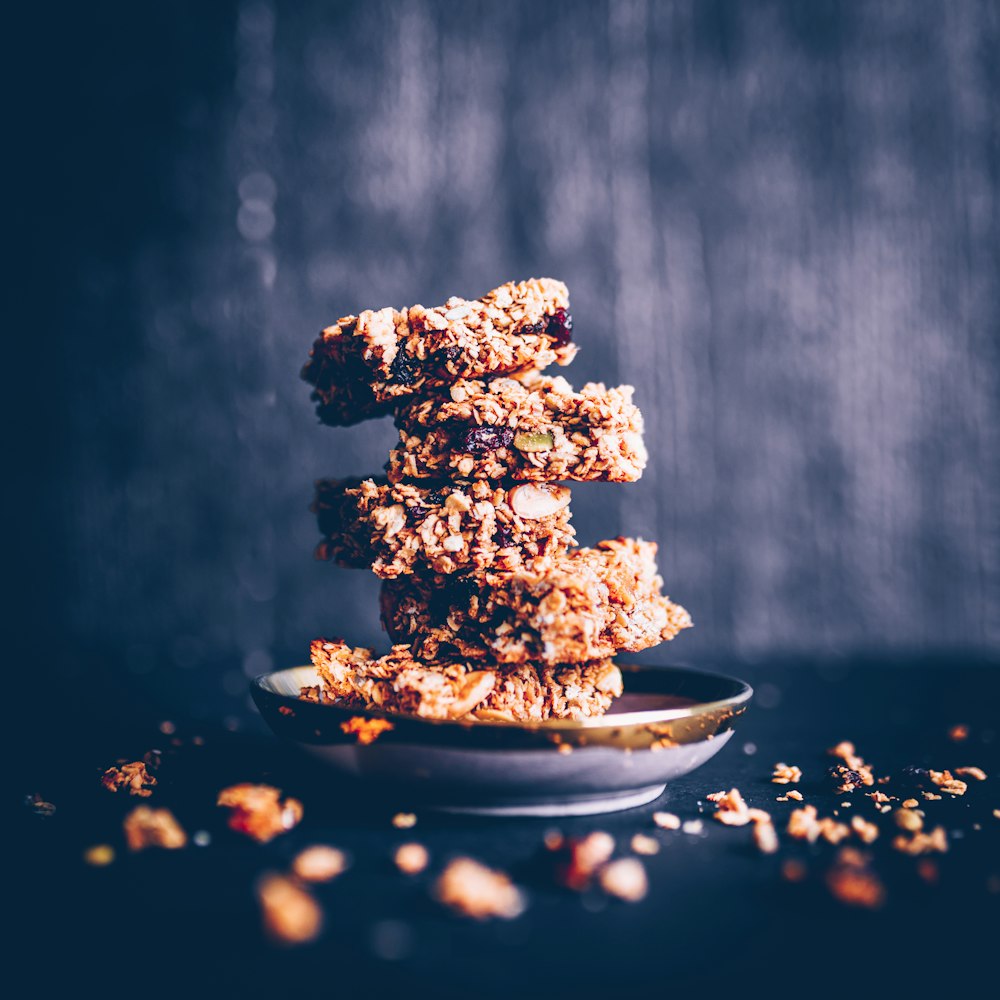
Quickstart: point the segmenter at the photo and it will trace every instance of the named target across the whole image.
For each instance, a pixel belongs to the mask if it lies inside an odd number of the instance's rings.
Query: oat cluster
[[[318,339],[303,372],[324,423],[340,425],[392,413],[400,436],[381,477],[320,480],[313,505],[322,538],[316,555],[348,567],[368,568],[382,580],[381,613],[393,650],[382,658],[339,639],[317,639],[311,654],[322,684],[303,696],[430,718],[525,722],[602,715],[622,692],[622,675],[611,659],[620,651],[639,651],[673,638],[692,623],[687,612],[664,595],[653,543],[623,537],[578,548],[570,519],[568,481],[635,482],[647,464],[641,413],[632,401],[632,387],[588,383],[577,391],[563,378],[542,373],[552,363],[566,365],[575,355],[567,289],[560,281],[536,279],[501,286],[477,301],[453,298],[438,308],[381,309],[343,318]],[[360,727],[352,731],[362,743],[378,735]]]

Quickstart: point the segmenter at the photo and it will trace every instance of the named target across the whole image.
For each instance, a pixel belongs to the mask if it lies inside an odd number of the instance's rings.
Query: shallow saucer
[[[303,687],[319,684],[312,666],[297,667],[256,677],[251,686],[253,699],[273,732],[342,773],[406,797],[408,801],[443,810],[492,815],[578,815],[614,811],[644,804],[660,796],[668,782],[688,773],[715,755],[732,737],[734,720],[745,710],[753,692],[749,685],[735,678],[683,668],[621,665],[626,692],[599,718],[524,723],[435,720],[309,701],[298,696]],[[392,726],[379,732],[363,723],[383,719]]]

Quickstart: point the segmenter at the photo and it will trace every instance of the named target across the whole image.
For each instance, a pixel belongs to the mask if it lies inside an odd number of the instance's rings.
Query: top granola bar
[[[428,309],[418,304],[401,310],[383,308],[341,318],[336,325],[326,328],[315,342],[301,377],[315,388],[312,394],[321,422],[339,427],[391,412],[396,403],[418,392],[450,384],[460,378],[484,378],[570,362],[577,350],[570,342],[572,328],[567,287],[561,282],[545,278],[503,285],[475,301],[452,297],[442,306]]]

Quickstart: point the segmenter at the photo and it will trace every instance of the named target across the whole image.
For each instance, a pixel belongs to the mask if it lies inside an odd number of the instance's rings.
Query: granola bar
[[[383,308],[341,318],[336,325],[326,328],[315,342],[301,377],[315,388],[312,395],[321,421],[338,427],[390,412],[395,403],[417,392],[449,384],[461,378],[502,375],[556,363],[566,365],[575,357],[576,348],[570,343],[572,328],[566,285],[553,279],[530,279],[524,282],[503,284],[476,301],[452,297],[443,306],[427,309],[418,304],[401,310]]]
[[[505,663],[577,663],[611,656],[620,650],[638,651],[672,638],[692,623],[687,611],[661,594],[662,580],[655,567],[656,544],[621,538],[599,543],[596,548],[580,548],[514,572],[488,572],[458,579],[405,577],[382,584],[382,621],[394,642],[412,642],[418,655],[431,659],[456,656],[472,659],[486,658]]]
[[[439,719],[467,717],[481,721],[539,721],[550,718],[581,718],[602,715],[622,690],[622,677],[618,668],[608,659],[583,664],[536,668],[528,665],[509,667],[462,662],[424,662],[415,658],[409,646],[397,644],[388,655],[376,659],[371,649],[352,648],[343,642],[318,639],[311,644],[312,662],[320,676],[327,696],[354,705]]]
[[[384,579],[425,570],[443,574],[488,568],[511,570],[519,567],[526,560],[567,550],[575,535],[569,523],[570,490],[563,486],[523,484],[509,489],[480,480],[465,486],[422,487],[411,483],[391,485],[380,479],[319,480],[313,507],[323,538],[316,551],[317,557],[360,568],[368,568]]]
[[[537,375],[524,378],[498,378],[491,381],[468,379],[455,382],[447,392],[418,398],[401,405],[395,417],[401,440],[387,464],[389,479],[512,479],[522,481],[552,481],[559,480],[633,482],[639,479],[647,461],[641,413],[632,402],[632,386],[606,387],[600,383],[588,383],[576,392],[564,378]]]

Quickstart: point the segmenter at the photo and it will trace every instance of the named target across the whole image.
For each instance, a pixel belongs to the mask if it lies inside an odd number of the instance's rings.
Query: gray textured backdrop
[[[222,686],[241,693],[244,674],[298,655],[316,633],[381,644],[373,579],[311,560],[316,528],[307,509],[314,477],[378,470],[394,435],[388,421],[339,431],[318,427],[298,372],[318,328],[356,309],[479,294],[503,280],[548,274],[569,283],[581,355],[567,377],[632,383],[646,418],[651,465],[639,485],[578,487],[573,508],[582,542],[626,532],[658,540],[668,592],[692,611],[697,628],[651,660],[799,650],[994,648],[1000,643],[1000,262],[998,258],[998,5],[988,2],[817,3],[593,2],[277,4],[252,1],[209,23],[160,12],[153,24],[160,60],[94,63],[106,92],[126,102],[114,142],[151,150],[137,176],[102,175],[109,222],[132,211],[133,239],[105,244],[75,262],[76,325],[67,381],[73,413],[62,494],[70,616],[80,637],[117,643],[137,672],[233,657]],[[115,147],[87,153],[111,164]]]

